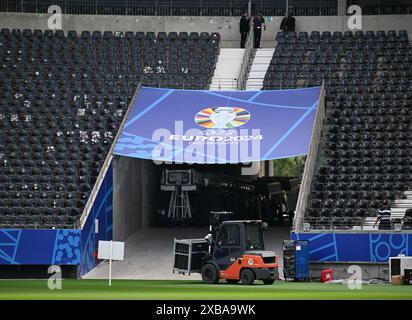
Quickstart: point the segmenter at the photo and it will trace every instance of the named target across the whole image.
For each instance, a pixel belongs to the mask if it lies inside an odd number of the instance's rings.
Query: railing
[[[91,14],[114,15],[139,15],[162,16],[239,16],[248,9],[248,0],[227,0],[223,1],[215,0],[192,0],[190,1],[178,0],[79,0],[75,1],[65,0],[0,0],[0,11],[5,12],[19,12],[48,13],[48,8],[52,5],[58,5],[64,14]],[[337,0],[311,0],[307,1],[295,0],[289,0],[289,10],[296,15],[310,16],[327,15],[337,15]],[[252,0],[252,15],[259,13],[265,16],[284,16],[286,13],[285,0]]]
[[[362,11],[362,15],[395,15],[408,14],[412,14],[412,0],[393,0],[389,1],[373,0],[347,0],[347,7],[353,5],[357,5],[361,7]]]
[[[229,88],[236,89],[237,87],[237,78],[225,78],[221,77],[223,78],[214,78],[213,81],[214,81],[213,85],[216,85],[217,83],[218,89],[219,90]],[[210,88],[211,90],[215,90],[217,88]]]
[[[79,225],[77,226],[81,229],[83,228],[86,222],[88,216],[96,198],[101,186],[103,182],[108,169],[113,158],[112,154],[114,147],[116,144],[118,139],[127,119],[131,109],[137,96],[137,94],[140,90],[140,84],[139,84],[131,101],[125,114],[111,147],[107,156],[104,162],[94,186],[81,216],[79,220]]]
[[[237,88],[238,90],[242,90],[246,89],[246,83],[250,64],[253,57],[254,49],[254,34],[253,21],[251,21],[249,30],[250,29],[245,45],[245,49],[242,61],[241,66],[237,80]]]
[[[306,210],[311,184],[313,178],[317,156],[318,154],[321,135],[323,127],[323,123],[325,115],[325,93],[324,84],[323,82],[319,100],[315,121],[313,128],[308,154],[306,159],[304,171],[298,197],[293,227],[294,231],[302,231],[304,214]]]

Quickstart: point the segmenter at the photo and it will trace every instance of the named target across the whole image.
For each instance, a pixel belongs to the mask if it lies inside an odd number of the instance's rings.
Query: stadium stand
[[[312,182],[308,208],[305,213],[305,221],[310,223],[313,229],[349,229],[356,225],[364,225],[367,216],[376,216],[376,211],[384,199],[394,200],[406,197],[404,193],[411,185],[411,125],[412,111],[410,107],[412,100],[410,89],[412,77],[412,51],[406,31],[385,31],[327,32],[315,32],[309,33],[277,33],[277,46],[264,80],[264,89],[289,88],[319,85],[324,81],[326,90],[326,116],[314,178]]]
[[[139,83],[146,85],[176,88],[205,89],[209,86],[219,51],[219,33],[182,33],[125,32],[83,32],[79,35],[74,31],[69,31],[66,36],[63,31],[2,29],[0,35],[0,228],[73,228],[77,223],[128,106]]]
[[[240,16],[244,10],[248,9],[248,0],[235,0],[231,1],[211,0],[195,1],[177,0],[159,0],[155,1],[141,0],[131,0],[127,1],[105,0],[69,1],[55,0],[51,1],[45,0],[41,1],[19,0],[2,0],[0,3],[0,11],[7,12],[22,12],[47,13],[47,8],[52,5],[57,5],[61,7],[63,13],[68,14],[136,15],[155,16]],[[337,15],[337,0],[310,1],[304,0],[295,0],[290,7],[294,14],[302,16]],[[253,0],[252,7],[253,14],[261,13],[265,16],[281,16],[285,15],[285,0]],[[407,7],[404,5],[393,5],[388,8],[402,8]]]

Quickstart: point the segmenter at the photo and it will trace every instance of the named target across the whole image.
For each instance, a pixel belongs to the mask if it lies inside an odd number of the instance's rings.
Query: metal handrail
[[[111,163],[113,158],[112,154],[114,147],[116,144],[122,130],[127,120],[129,114],[135,101],[137,94],[140,90],[141,85],[140,82],[131,101],[124,116],[120,126],[114,139],[108,154],[104,162],[97,179],[92,190],[82,214],[80,218],[78,227],[81,229],[83,228],[96,198],[102,184],[106,175],[108,169]]]
[[[235,77],[217,77],[219,78],[214,78],[214,82],[215,81],[217,80],[218,84],[218,89],[221,90],[222,84],[223,83],[227,84],[230,83],[232,88],[236,88],[237,86],[237,78]]]
[[[246,82],[248,74],[250,62],[253,57],[254,47],[254,34],[253,21],[251,21],[248,35],[247,40],[245,44],[245,49],[243,57],[241,66],[237,80],[237,88],[238,90],[242,90],[246,89]]]
[[[316,160],[318,153],[320,142],[321,135],[323,128],[323,124],[325,116],[325,92],[324,83],[323,81],[320,94],[316,116],[311,137],[311,140],[307,157],[305,163],[304,171],[298,197],[295,213],[293,228],[294,231],[302,231],[303,225],[304,214],[306,210],[311,185],[315,169]]]

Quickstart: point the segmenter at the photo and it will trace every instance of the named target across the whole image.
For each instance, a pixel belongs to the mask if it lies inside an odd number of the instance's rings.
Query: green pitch
[[[194,299],[304,299],[412,299],[412,286],[371,285],[365,286],[360,290],[349,290],[347,286],[336,284],[279,282],[272,285],[265,285],[258,283],[252,286],[234,285],[223,283],[216,285],[207,285],[197,281],[162,281],[140,280],[114,280],[111,288],[105,280],[63,280],[62,290],[48,290],[47,280],[0,280],[0,300],[9,299],[147,299],[151,300],[162,299],[181,299],[185,300]]]

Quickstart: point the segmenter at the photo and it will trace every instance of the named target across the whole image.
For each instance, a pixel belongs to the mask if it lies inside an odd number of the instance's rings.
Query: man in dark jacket
[[[290,13],[285,17],[283,18],[281,22],[280,29],[285,32],[291,31],[292,32],[296,31],[295,30],[295,19],[291,13]]]
[[[263,14],[259,14],[255,16],[253,21],[254,29],[254,37],[255,47],[256,49],[260,48],[260,44],[262,32],[262,27],[265,31],[266,29],[265,21],[264,19],[262,15]]]
[[[240,43],[241,48],[245,48],[245,44],[247,37],[249,31],[250,19],[248,19],[247,12],[244,12],[240,20],[240,25],[241,41],[241,45]]]

